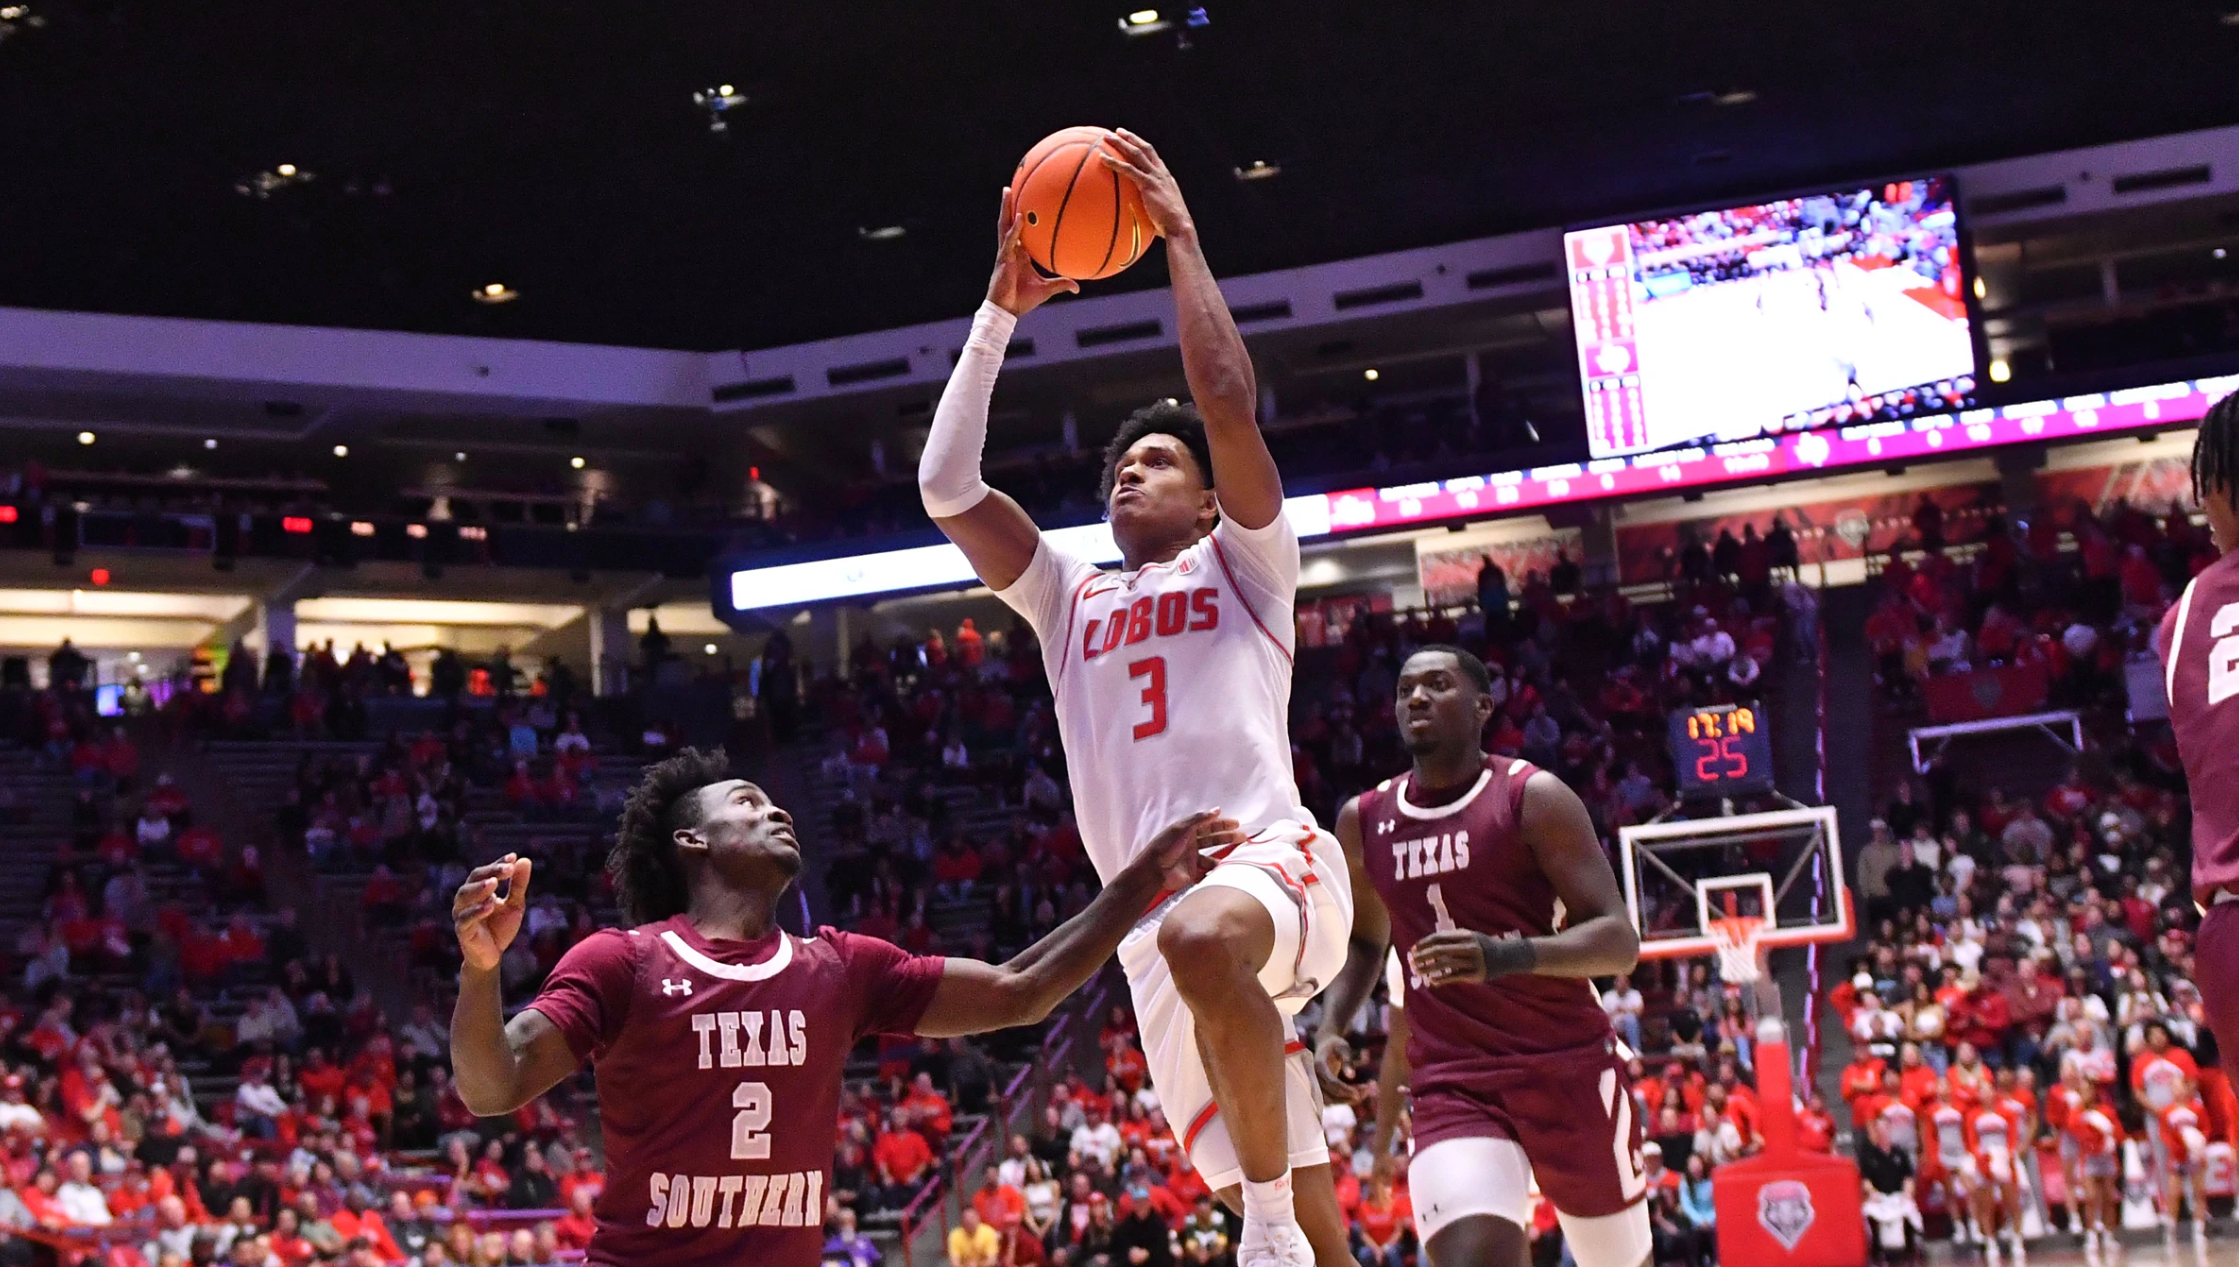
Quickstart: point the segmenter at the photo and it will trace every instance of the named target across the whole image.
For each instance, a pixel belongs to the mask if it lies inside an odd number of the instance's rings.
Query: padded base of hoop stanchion
[[[1868,1255],[1859,1170],[1850,1159],[1824,1154],[1770,1151],[1717,1168],[1712,1177],[1719,1262],[1757,1267],[1863,1267]]]
[[[1777,1018],[1759,1021],[1757,1061],[1766,1147],[1759,1155],[1718,1167],[1712,1175],[1719,1262],[1750,1267],[1862,1267],[1868,1258],[1860,1172],[1851,1159],[1802,1151],[1796,1147],[1792,1084],[1785,1028]]]

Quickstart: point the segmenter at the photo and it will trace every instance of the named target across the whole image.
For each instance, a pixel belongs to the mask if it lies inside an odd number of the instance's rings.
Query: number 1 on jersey
[[[1426,897],[1434,912],[1436,930],[1441,931],[1451,931],[1458,927],[1448,909],[1443,896],[1441,883],[1432,883],[1427,888]]]
[[[1133,738],[1137,742],[1164,732],[1167,724],[1167,687],[1166,668],[1163,656],[1154,656],[1131,663],[1127,668],[1130,680],[1147,677],[1148,679],[1141,692],[1141,702],[1149,708],[1149,718],[1134,725],[1132,732]]]

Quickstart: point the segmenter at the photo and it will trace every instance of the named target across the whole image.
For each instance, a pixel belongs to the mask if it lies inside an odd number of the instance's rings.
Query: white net
[[[1758,981],[1762,973],[1761,940],[1766,926],[1761,919],[1743,916],[1711,920],[1710,930],[1715,946],[1720,980],[1730,985],[1749,985]]]

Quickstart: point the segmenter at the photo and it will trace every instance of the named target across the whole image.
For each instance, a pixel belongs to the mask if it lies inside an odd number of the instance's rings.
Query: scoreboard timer
[[[1670,747],[1681,794],[1730,796],[1768,792],[1774,786],[1769,718],[1754,706],[1729,706],[1680,710],[1670,716]]]

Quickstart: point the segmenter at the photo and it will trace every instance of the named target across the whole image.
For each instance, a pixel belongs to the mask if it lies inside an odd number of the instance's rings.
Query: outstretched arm
[[[1538,772],[1526,782],[1521,819],[1522,834],[1542,872],[1548,877],[1567,916],[1564,926],[1545,938],[1497,938],[1463,928],[1435,933],[1414,945],[1413,959],[1416,972],[1431,986],[1473,982],[1519,973],[1568,978],[1587,978],[1630,973],[1639,959],[1639,936],[1630,919],[1612,868],[1602,850],[1588,812],[1576,794],[1551,773]]]
[[[521,926],[531,863],[510,854],[472,871],[454,898],[454,921],[463,959],[450,1039],[455,1088],[466,1106],[478,1116],[491,1117],[513,1112],[573,1073],[580,1064],[558,1027],[536,1009],[525,1009],[508,1022],[504,1019],[498,962]],[[508,888],[504,896],[497,893],[501,882]]]
[[[1363,1090],[1340,1079],[1340,1068],[1352,1058],[1346,1035],[1351,1022],[1372,992],[1378,972],[1383,968],[1390,940],[1390,916],[1363,865],[1359,821],[1359,797],[1349,799],[1340,810],[1333,828],[1347,859],[1355,908],[1346,961],[1325,995],[1324,1009],[1316,1040],[1316,1071],[1326,1098],[1358,1102]]]
[[[1241,842],[1246,835],[1235,820],[1218,817],[1218,809],[1188,816],[1167,827],[1077,915],[1003,965],[953,957],[946,960],[942,978],[915,1029],[921,1036],[944,1037],[982,1032],[1039,1022],[1064,998],[1082,985],[1114,954],[1125,935],[1166,890],[1188,887],[1211,867],[1201,851]]]
[[[1001,363],[1017,319],[1059,292],[1078,292],[1073,280],[1040,276],[1024,249],[1012,190],[1005,188],[999,220],[998,256],[987,294],[935,412],[919,471],[921,498],[929,516],[964,553],[981,580],[995,590],[1008,589],[1029,566],[1040,541],[1035,523],[1012,498],[987,486],[981,476],[989,403]]]
[[[1123,128],[1100,154],[1104,162],[1139,185],[1146,213],[1167,243],[1167,259],[1177,311],[1178,333],[1187,381],[1204,423],[1214,468],[1211,473],[1222,513],[1246,529],[1266,528],[1282,511],[1283,495],[1280,474],[1256,421],[1257,385],[1250,357],[1200,246],[1196,231],[1175,179],[1150,143]]]

